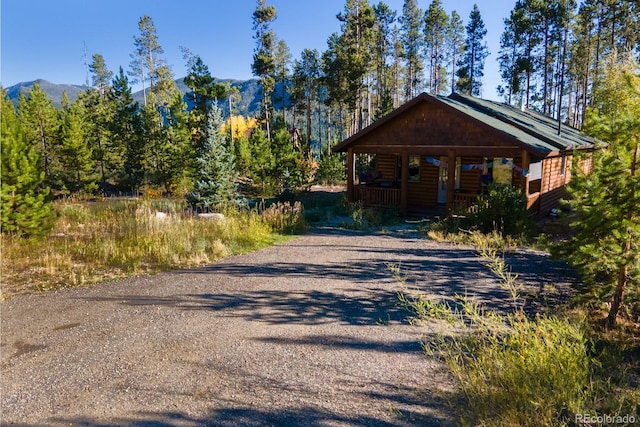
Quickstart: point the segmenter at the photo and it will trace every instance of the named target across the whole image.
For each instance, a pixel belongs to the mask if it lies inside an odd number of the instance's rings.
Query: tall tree
[[[87,116],[81,98],[62,110],[62,123],[60,131],[60,151],[61,177],[68,190],[72,192],[83,191],[93,191],[95,184],[93,173],[94,166],[93,161],[93,153],[87,137]]]
[[[255,32],[254,38],[256,41],[252,65],[253,74],[260,79],[262,90],[262,114],[266,128],[267,139],[270,140],[270,127],[272,104],[271,99],[271,95],[274,89],[275,81],[274,77],[275,69],[274,51],[275,47],[276,39],[275,33],[270,28],[271,22],[275,20],[277,16],[275,7],[271,5],[266,6],[266,0],[257,0],[257,6],[253,14],[253,29]]]
[[[571,206],[577,217],[571,225],[575,235],[559,251],[584,273],[585,279],[590,286],[589,291],[597,297],[600,302],[609,302],[608,325],[613,326],[624,303],[624,295],[632,290],[637,294],[640,283],[640,175],[640,68],[630,60],[624,67],[617,64],[617,60],[610,57],[607,64],[608,73],[594,92],[594,108],[589,111],[584,128],[586,132],[604,141],[609,145],[593,152],[593,167],[590,174],[584,174],[577,169],[570,182]]]
[[[373,62],[375,69],[375,80],[376,84],[375,91],[377,96],[375,108],[375,118],[380,117],[389,112],[393,109],[393,100],[389,83],[392,79],[389,61],[392,57],[393,47],[393,30],[392,26],[396,20],[396,12],[391,10],[389,6],[381,1],[378,5],[374,6],[374,29]]]
[[[106,161],[104,156],[108,155],[105,149],[109,137],[109,124],[112,119],[113,111],[109,106],[109,99],[112,93],[112,86],[113,74],[107,67],[102,55],[94,54],[93,61],[89,67],[92,77],[92,83],[94,88],[87,90],[82,98],[84,102],[85,111],[87,118],[86,122],[87,126],[86,136],[92,149],[100,171],[100,179],[103,190],[105,188],[107,179],[105,165]]]
[[[216,82],[209,69],[199,55],[192,54],[188,49],[184,48],[183,55],[187,62],[188,73],[183,81],[191,91],[186,94],[188,100],[192,103],[189,120],[189,124],[191,129],[191,136],[195,150],[198,152],[202,147],[206,132],[209,114],[211,107],[216,100],[223,100],[226,96],[226,90],[225,86]]]
[[[199,152],[197,159],[196,179],[192,190],[186,196],[187,203],[195,210],[201,212],[208,212],[214,210],[224,210],[237,202],[238,195],[235,181],[237,177],[234,155],[229,149],[228,143],[222,129],[223,122],[222,112],[215,101],[209,110],[208,114],[205,141]]]
[[[352,113],[351,133],[355,133],[364,127],[365,118],[363,108],[366,104],[364,100],[365,78],[368,72],[371,58],[370,47],[373,43],[374,12],[367,0],[347,0],[343,12],[336,16],[341,23],[340,43],[343,49],[348,84],[346,102]]]
[[[301,55],[301,59],[295,61],[294,66],[293,78],[294,84],[294,99],[301,105],[305,112],[306,126],[306,138],[305,151],[310,157],[312,145],[312,118],[313,104],[317,99],[320,82],[321,66],[319,52],[316,50],[304,49]]]
[[[455,92],[457,72],[457,65],[464,51],[465,29],[460,15],[455,10],[453,10],[449,19],[448,42],[450,75],[450,89],[452,93]]]
[[[485,38],[487,31],[476,3],[473,8],[470,14],[468,23],[466,27],[466,39],[464,52],[458,74],[458,89],[465,93],[475,96],[481,96],[482,78],[484,75],[484,66],[485,60],[489,53],[486,43]]]
[[[134,36],[134,41],[135,51],[131,54],[130,75],[134,78],[133,83],[140,82],[143,86],[144,105],[147,105],[147,94],[145,82],[149,82],[149,87],[152,88],[156,85],[158,71],[164,63],[160,56],[164,53],[164,49],[160,46],[154,23],[150,16],[146,15],[139,19],[138,26],[140,32],[140,36]]]
[[[404,50],[405,67],[406,71],[405,90],[405,99],[410,99],[414,97],[419,93],[422,80],[423,67],[422,54],[422,49],[424,37],[422,26],[423,11],[419,8],[416,0],[405,0],[403,4],[402,16],[400,17],[401,29],[401,38]]]
[[[117,181],[122,187],[134,192],[138,190],[143,183],[145,171],[144,166],[144,147],[141,132],[140,118],[138,114],[138,105],[133,100],[128,79],[121,66],[119,72],[113,82],[113,90],[110,99],[113,111],[113,118],[110,128],[112,138],[107,149],[112,155],[108,157],[111,161],[106,167],[121,175]]]
[[[438,94],[445,90],[447,85],[446,78],[445,62],[446,58],[446,49],[445,45],[449,29],[449,18],[446,12],[443,8],[440,0],[433,0],[426,12],[424,17],[425,25],[424,29],[425,35],[425,55],[428,59],[429,69],[429,92],[433,94]]]
[[[99,91],[101,97],[105,97],[108,90],[111,85],[111,81],[113,77],[113,73],[107,67],[104,59],[102,55],[98,54],[94,54],[92,58],[92,63],[88,66],[92,76],[92,83],[93,87]]]
[[[2,176],[0,192],[0,227],[2,232],[25,237],[37,237],[44,236],[52,228],[55,213],[49,197],[50,189],[44,183],[44,173],[41,168],[40,153],[36,148],[27,141],[12,102],[8,98],[4,90],[0,89],[2,100],[0,111],[0,138],[2,142],[2,154],[1,158]]]
[[[288,44],[283,40],[278,40],[274,53],[274,76],[277,89],[274,94],[275,101],[280,104],[280,111],[286,123],[286,114],[289,90],[291,85],[290,67],[292,62],[292,57]]]
[[[60,120],[59,115],[51,100],[41,87],[36,82],[26,96],[21,93],[19,98],[18,113],[24,132],[25,142],[34,147],[40,152],[45,183],[50,186],[55,184],[56,176],[59,171],[57,147],[58,149],[58,131],[60,124]]]

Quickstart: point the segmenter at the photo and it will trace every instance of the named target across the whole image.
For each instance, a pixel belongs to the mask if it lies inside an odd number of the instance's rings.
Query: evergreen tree
[[[475,96],[481,96],[482,78],[484,75],[484,62],[489,53],[486,43],[485,38],[487,32],[479,10],[477,4],[474,4],[473,10],[470,14],[469,21],[466,27],[466,40],[463,55],[458,73],[459,78],[457,88],[464,93]]]
[[[3,233],[26,237],[44,237],[52,227],[55,213],[49,198],[50,188],[44,184],[44,173],[41,168],[40,152],[26,141],[12,102],[8,98],[4,90],[0,90],[2,98],[2,105],[0,111],[0,135],[2,142],[2,154],[1,159],[2,175],[0,195],[1,208],[0,225]]]
[[[106,149],[110,137],[109,128],[113,118],[113,110],[110,106],[109,100],[112,95],[112,83],[113,73],[107,69],[106,65],[102,56],[98,54],[94,54],[92,64],[88,67],[92,73],[92,81],[94,88],[87,90],[80,98],[84,104],[84,110],[87,118],[86,123],[86,136],[89,146],[92,150],[100,172],[100,181],[103,191],[106,187],[106,183],[109,178],[113,180],[113,176],[107,177],[106,163],[108,163],[107,157],[111,155]]]
[[[24,133],[25,143],[37,149],[40,153],[41,167],[44,173],[45,184],[51,186],[55,184],[60,170],[58,162],[58,155],[57,151],[58,141],[58,130],[60,126],[60,120],[59,115],[51,100],[36,82],[26,96],[21,93],[19,97],[18,107],[19,117]]]
[[[275,34],[270,27],[271,22],[277,18],[275,6],[266,6],[266,0],[257,0],[257,6],[253,14],[253,29],[255,32],[256,47],[254,53],[252,65],[253,74],[259,78],[262,86],[262,116],[265,122],[267,139],[270,140],[271,114],[272,107],[271,96],[274,89],[275,81],[274,77],[275,69],[275,63],[274,52],[276,40]]]
[[[451,14],[449,21],[448,38],[449,60],[449,65],[451,70],[450,77],[450,89],[452,93],[455,92],[458,62],[464,51],[464,40],[465,38],[464,33],[465,29],[460,15],[454,10]]]
[[[223,100],[226,96],[226,90],[224,86],[216,82],[212,76],[208,67],[198,55],[193,55],[186,49],[182,50],[187,61],[188,73],[183,82],[189,87],[190,91],[186,96],[192,104],[189,119],[189,123],[194,147],[197,153],[202,147],[205,135],[209,113],[211,106],[216,100]]]
[[[401,29],[401,38],[403,46],[406,73],[405,88],[405,99],[410,99],[418,95],[422,81],[423,64],[421,51],[423,44],[424,36],[421,30],[421,26],[423,12],[418,6],[416,0],[404,0],[402,16],[400,17]]]
[[[61,178],[70,192],[85,191],[92,192],[95,188],[95,183],[93,175],[93,155],[91,147],[88,144],[87,132],[88,128],[86,114],[82,102],[81,98],[62,110],[62,121],[60,141],[60,162],[62,167]]]
[[[312,146],[312,118],[313,104],[317,99],[321,73],[320,58],[318,51],[316,50],[305,49],[301,54],[301,59],[294,62],[293,80],[294,84],[294,92],[293,90],[294,99],[301,108],[305,111],[306,125],[306,142],[305,151],[310,157]]]
[[[276,161],[271,148],[271,144],[264,130],[260,128],[254,129],[249,138],[249,145],[251,153],[251,162],[249,166],[249,175],[255,188],[258,192],[260,196],[271,196],[276,189],[276,180],[274,176]]]
[[[286,114],[286,110],[288,106],[288,100],[289,90],[291,86],[290,71],[290,66],[292,61],[292,57],[288,44],[283,40],[279,40],[276,45],[274,53],[274,73],[275,83],[277,86],[273,97],[276,103],[279,104],[281,114],[285,121],[287,121]]]
[[[106,148],[111,155],[108,157],[109,161],[106,165],[107,169],[120,175],[117,181],[120,186],[134,192],[138,190],[143,183],[145,171],[144,166],[144,145],[141,136],[141,129],[140,118],[138,114],[138,104],[134,103],[128,79],[121,68],[113,83],[113,89],[110,99],[113,111],[113,119],[110,126],[111,140]]]
[[[373,50],[374,56],[373,62],[375,70],[375,77],[376,83],[375,90],[377,97],[376,102],[374,119],[381,117],[393,109],[393,104],[392,91],[389,85],[391,80],[391,68],[388,61],[392,58],[393,44],[392,36],[393,38],[392,26],[396,20],[396,12],[391,10],[386,3],[381,2],[374,7],[374,33],[375,37]]]
[[[363,108],[366,103],[364,99],[365,78],[368,72],[371,58],[370,47],[373,43],[374,12],[367,0],[347,0],[343,12],[336,16],[341,23],[341,33],[339,42],[342,46],[344,65],[346,69],[347,91],[345,101],[352,114],[351,132],[355,133],[363,128],[365,124],[365,118]]]
[[[221,110],[215,102],[211,106],[208,117],[205,142],[198,155],[196,177],[193,189],[186,195],[186,199],[191,208],[199,212],[209,212],[213,210],[223,210],[237,203],[238,197],[235,181],[237,177],[235,170],[235,160],[233,154],[229,151],[226,139],[222,129],[223,122]]]
[[[141,83],[143,86],[144,106],[147,104],[147,91],[146,82],[149,82],[149,87],[153,89],[158,79],[158,71],[164,63],[160,56],[164,53],[163,49],[159,43],[154,22],[151,17],[146,15],[139,19],[138,26],[140,32],[140,36],[134,36],[134,43],[135,49],[133,54],[131,54],[130,75],[134,78],[133,83]]]
[[[105,97],[107,92],[111,85],[111,81],[113,77],[113,73],[109,71],[104,60],[103,56],[99,54],[94,54],[92,58],[92,62],[89,66],[89,70],[91,71],[92,75],[92,83],[93,87],[99,91],[101,97]]]
[[[440,0],[433,0],[429,7],[425,13],[425,25],[424,29],[425,33],[425,45],[426,55],[429,65],[429,92],[432,94],[439,94],[445,90],[447,86],[445,65],[446,55],[446,49],[445,45],[449,29],[449,18],[446,12],[443,8]]]
[[[577,215],[571,226],[575,234],[560,250],[570,262],[581,270],[587,283],[591,285],[587,290],[600,301],[610,303],[607,319],[608,326],[613,326],[624,302],[624,295],[632,294],[638,301],[640,280],[640,181],[640,70],[636,64],[621,67],[615,64],[615,60],[609,60],[608,73],[606,78],[594,93],[595,108],[590,110],[584,128],[586,132],[604,141],[609,145],[593,152],[593,165],[591,174],[584,174],[576,170],[569,185],[571,197],[570,205]]]
[[[315,175],[315,180],[318,184],[333,185],[344,183],[346,180],[346,176],[344,164],[345,158],[344,153],[332,153],[329,145],[327,145],[321,150],[318,164],[318,168]]]

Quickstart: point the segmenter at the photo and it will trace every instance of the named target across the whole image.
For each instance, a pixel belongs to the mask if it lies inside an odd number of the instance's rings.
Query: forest
[[[91,55],[91,87],[73,101],[66,97],[58,109],[37,84],[14,104],[2,88],[0,135],[2,141],[1,228],[3,282],[0,299],[7,295],[84,285],[133,275],[206,264],[225,256],[261,248],[307,230],[310,208],[296,199],[266,205],[265,199],[303,192],[314,183],[340,183],[345,181],[344,159],[329,149],[424,91],[439,97],[456,92],[478,97],[495,88],[483,88],[484,66],[487,58],[486,29],[477,4],[465,11],[445,11],[440,0],[430,0],[425,10],[414,0],[404,0],[402,10],[395,11],[382,1],[348,0],[336,16],[341,29],[328,37],[326,50],[305,49],[297,59],[272,29],[278,11],[265,0],[256,0],[253,19],[252,71],[260,86],[260,113],[251,118],[236,113],[240,94],[229,84],[217,81],[199,55],[184,48],[187,94],[182,94],[168,65],[151,16],[141,16],[133,41],[130,65],[111,68],[99,52]],[[425,234],[475,247],[512,297],[515,314],[505,316],[482,310],[465,297],[453,305],[399,292],[399,305],[419,316],[457,322],[469,331],[459,340],[448,336],[423,343],[426,353],[446,362],[460,387],[450,413],[466,412],[457,421],[467,425],[578,425],[598,414],[638,418],[640,287],[640,3],[636,0],[516,0],[504,24],[498,56],[501,83],[497,90],[504,103],[543,113],[596,139],[599,145],[585,159],[593,164],[588,174],[573,168],[563,209],[556,216],[543,219],[550,233],[507,235],[496,230],[496,201],[527,216],[526,201],[517,207],[511,186],[498,187],[494,199],[489,190],[484,208],[493,232],[459,226],[475,216],[473,210],[428,224]],[[552,283],[525,297],[551,308],[534,316],[518,307],[521,287],[505,263],[504,254],[517,246],[546,251],[574,267],[581,279],[571,304],[554,304]],[[335,206],[364,223],[365,207],[333,201]],[[337,211],[325,199],[317,199],[314,214],[321,219]],[[143,102],[133,100],[132,85],[143,85]],[[222,221],[203,221],[198,214],[222,216]],[[256,200],[261,208],[243,209]]]
[[[18,168],[3,164],[3,181],[31,181],[31,188],[42,200],[74,194],[135,194],[153,191],[167,195],[186,195],[202,176],[204,161],[222,163],[232,173],[227,178],[246,195],[271,196],[288,189],[304,189],[315,181],[338,182],[344,177],[340,155],[331,155],[329,148],[422,92],[445,96],[454,91],[481,97],[483,89],[484,64],[487,57],[486,30],[477,4],[470,9],[466,25],[457,11],[446,12],[439,0],[432,0],[424,11],[415,0],[406,0],[401,11],[394,11],[385,3],[370,4],[368,0],[347,0],[343,10],[336,14],[341,30],[329,36],[325,52],[306,49],[294,60],[286,42],[270,28],[278,13],[266,0],[258,0],[253,14],[254,48],[252,70],[262,89],[260,115],[251,118],[233,114],[239,94],[230,85],[217,82],[198,54],[182,49],[189,74],[183,79],[190,91],[184,96],[178,91],[172,70],[163,58],[163,50],[151,16],[141,16],[133,41],[130,65],[112,70],[99,53],[93,54],[90,65],[91,87],[72,102],[65,98],[58,110],[37,84],[13,106],[3,90],[2,126],[3,154],[28,153],[13,161],[24,163]],[[580,129],[599,82],[610,68],[640,54],[640,6],[633,0],[585,0],[579,4],[574,0],[517,0],[504,24],[499,55],[502,84],[497,88],[506,103],[539,111]],[[133,102],[131,85],[142,84],[144,95],[143,103]],[[231,113],[226,118],[216,111],[223,102]],[[223,151],[212,157],[209,152],[215,145]]]

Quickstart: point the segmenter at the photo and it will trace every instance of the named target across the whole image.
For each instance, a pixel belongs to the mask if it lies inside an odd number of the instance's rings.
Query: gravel
[[[443,367],[426,357],[420,348],[421,329],[409,325],[395,301],[399,285],[393,278],[388,264],[399,264],[412,283],[443,296],[465,291],[499,306],[508,300],[472,249],[434,243],[405,228],[385,233],[361,233],[322,227],[285,244],[244,255],[230,257],[210,266],[14,298],[1,302],[0,379],[2,425],[41,426],[191,426],[202,425],[227,426],[351,426],[451,425],[455,417],[448,413],[442,397],[453,387]],[[514,258],[522,268],[521,275],[541,281],[558,279],[553,269],[545,276],[540,266],[551,265],[543,254],[524,252]]]

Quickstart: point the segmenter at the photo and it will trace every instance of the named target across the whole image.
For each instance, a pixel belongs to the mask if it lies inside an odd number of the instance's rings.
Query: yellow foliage
[[[226,135],[229,131],[230,126],[233,130],[233,135],[234,139],[240,138],[244,136],[247,136],[249,132],[257,127],[258,123],[256,118],[246,118],[243,116],[231,116],[225,123],[222,130]]]

